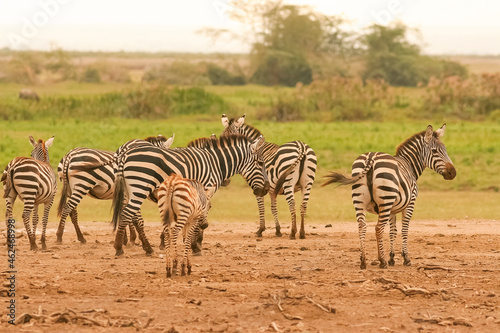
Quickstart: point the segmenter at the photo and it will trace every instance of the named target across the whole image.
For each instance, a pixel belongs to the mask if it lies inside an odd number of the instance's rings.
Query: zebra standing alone
[[[44,204],[44,212],[42,220],[43,226],[41,239],[42,249],[46,250],[46,230],[49,212],[56,194],[57,189],[56,178],[53,170],[49,163],[49,159],[48,148],[53,144],[54,136],[45,142],[42,140],[35,141],[33,137],[29,135],[29,140],[33,148],[31,155],[32,158],[20,157],[14,158],[7,166],[3,174],[1,179],[4,189],[4,197],[6,200],[6,212],[5,216],[7,221],[12,218],[12,212],[15,201],[18,195],[24,203],[24,208],[22,216],[26,231],[30,241],[30,250],[37,250],[36,239],[36,230],[39,218],[38,213],[38,208],[39,204]],[[30,218],[33,211],[33,217],[32,219],[33,231],[30,226]]]
[[[311,189],[314,181],[317,163],[316,155],[312,149],[306,144],[300,141],[293,141],[280,146],[266,141],[259,149],[263,157],[270,183],[270,189],[269,193],[271,200],[271,209],[274,217],[276,228],[276,236],[281,237],[280,226],[278,219],[277,206],[276,199],[277,195],[284,194],[289,206],[291,217],[292,226],[290,234],[290,239],[295,239],[295,235],[297,231],[294,193],[300,190],[302,194],[301,213],[301,223],[299,237],[305,239],[305,229],[304,225],[306,212]],[[246,115],[236,119],[230,119],[230,121],[225,114],[222,117],[222,123],[225,128],[221,136],[233,134],[241,134],[251,139],[255,139],[261,135],[260,131],[253,127],[244,123]],[[256,234],[258,237],[262,237],[262,233],[265,229],[264,201],[262,196],[256,196],[258,204],[260,220],[260,227]]]
[[[394,266],[394,243],[397,231],[396,226],[396,214],[401,212],[403,216],[402,229],[402,255],[404,259],[404,265],[409,266],[411,262],[409,256],[407,246],[409,222],[413,213],[415,201],[418,193],[417,180],[427,166],[448,180],[455,178],[456,171],[444,145],[439,139],[445,134],[446,124],[434,132],[432,126],[429,125],[426,130],[414,135],[398,146],[395,157],[385,153],[375,152],[365,153],[357,158],[353,164],[351,178],[336,172],[332,172],[327,176],[328,180],[322,186],[337,182],[342,185],[352,185],[352,199],[355,210],[359,228],[361,269],[366,269],[366,256],[365,247],[366,225],[365,217],[367,211],[374,214],[378,214],[378,222],[375,229],[378,247],[378,257],[380,264],[380,268],[387,268],[383,245],[383,234],[386,223],[390,222],[390,256],[389,265]]]
[[[223,181],[238,173],[242,175],[254,190],[254,194],[263,195],[267,193],[269,184],[266,178],[264,167],[258,152],[258,147],[264,139],[263,137],[253,141],[245,137],[237,135],[218,139],[206,140],[206,148],[180,148],[165,150],[153,146],[134,148],[125,153],[123,166],[117,171],[116,187],[113,202],[114,211],[113,216],[113,225],[118,228],[114,244],[117,256],[123,254],[123,231],[138,211],[146,197],[160,185],[168,175],[174,173],[183,177],[200,181],[206,187],[220,187]],[[153,252],[146,238],[143,242],[143,247],[148,254]],[[137,230],[141,235],[141,229]]]
[[[144,145],[153,145],[169,149],[174,139],[174,135],[169,138],[160,135],[156,137],[149,137],[144,140],[131,140],[122,145],[115,154],[114,152],[81,147],[70,150],[60,161],[58,167],[58,175],[60,180],[63,184],[62,194],[58,206],[58,214],[60,221],[57,232],[57,243],[61,243],[64,231],[66,218],[69,214],[73,224],[79,241],[83,244],[87,243],[78,225],[78,218],[77,207],[81,200],[87,195],[95,199],[106,200],[112,199],[114,191],[115,179],[114,171],[117,167],[118,156],[132,148]],[[133,244],[135,240],[135,232],[131,223],[130,228],[130,242]],[[97,168],[86,168],[87,163],[96,163],[101,166]],[[142,216],[138,213],[137,219],[142,221]],[[152,201],[156,202],[156,198]]]
[[[166,273],[167,277],[171,277],[175,273],[177,266],[177,240],[181,231],[184,231],[184,247],[183,258],[181,266],[181,275],[183,276],[191,273],[191,268],[189,250],[190,245],[196,234],[196,230],[203,224],[207,224],[207,217],[210,206],[210,199],[215,192],[216,188],[215,186],[205,189],[201,183],[195,180],[185,179],[175,174],[170,174],[161,184],[158,190],[158,206],[163,226],[163,231],[166,255]]]

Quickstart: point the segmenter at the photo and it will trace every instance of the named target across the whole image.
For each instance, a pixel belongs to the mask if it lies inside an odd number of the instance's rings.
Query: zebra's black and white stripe
[[[207,217],[210,206],[210,199],[217,188],[214,186],[206,190],[199,181],[182,178],[182,177],[175,174],[170,174],[161,184],[158,190],[158,206],[163,226],[163,231],[166,255],[166,275],[169,277],[176,273],[177,263],[177,241],[182,231],[184,238],[184,245],[183,258],[181,266],[181,275],[183,276],[191,273],[190,254],[189,249],[197,233],[197,229],[204,225],[208,225],[207,221]]]
[[[220,187],[223,181],[238,173],[242,175],[254,190],[256,194],[265,195],[268,189],[268,184],[264,177],[263,166],[258,157],[258,145],[263,141],[262,137],[254,141],[242,136],[230,136],[225,138],[207,140],[205,148],[180,148],[165,150],[153,146],[134,148],[125,153],[123,168],[118,170],[113,205],[114,209],[113,220],[114,226],[118,228],[114,245],[117,255],[123,254],[122,242],[123,230],[139,210],[146,197],[159,186],[168,175],[174,173],[183,177],[200,181],[206,187]],[[147,240],[143,241],[143,247],[148,254],[153,252]],[[144,235],[144,231],[138,228],[139,235]]]
[[[53,144],[54,136],[46,141],[41,140],[35,141],[33,137],[29,135],[29,140],[34,149],[31,153],[32,158],[21,157],[17,157],[8,164],[3,174],[1,179],[4,189],[4,197],[6,200],[6,220],[11,219],[15,200],[19,196],[24,203],[24,207],[22,216],[26,231],[30,241],[30,250],[37,250],[36,239],[36,230],[39,219],[38,212],[38,206],[44,203],[44,211],[42,220],[43,226],[41,239],[42,249],[46,249],[46,230],[49,212],[53,202],[57,189],[56,178],[53,170],[49,163],[49,157],[48,148]],[[33,212],[32,225],[32,229],[30,226],[30,217]]]
[[[162,148],[169,149],[175,137],[167,138],[160,135],[156,137],[149,137],[144,140],[131,140],[122,145],[115,153],[107,151],[82,147],[73,149],[64,156],[59,163],[58,168],[58,174],[59,178],[63,183],[62,193],[58,207],[58,216],[60,216],[60,221],[57,232],[57,242],[61,244],[64,231],[66,218],[69,214],[73,223],[78,239],[81,243],[87,243],[78,225],[78,218],[77,207],[81,200],[87,195],[95,199],[106,200],[112,199],[115,186],[115,177],[114,172],[117,167],[117,162],[120,156],[132,148],[147,145],[154,145]],[[135,240],[135,232],[131,223],[130,225],[130,242],[133,244]],[[144,223],[139,211],[136,217],[138,223]],[[153,193],[151,197],[154,202],[157,202],[156,198]],[[89,167],[97,164],[100,167]]]
[[[427,166],[448,180],[455,178],[456,172],[454,165],[449,157],[445,146],[439,139],[444,135],[446,126],[444,125],[436,131],[429,125],[426,130],[414,135],[398,146],[395,157],[385,153],[375,152],[366,153],[358,157],[353,164],[351,178],[336,172],[332,172],[327,176],[328,180],[323,186],[333,183],[339,183],[343,185],[352,185],[352,197],[359,229],[361,269],[366,269],[365,235],[366,237],[366,212],[378,214],[378,222],[376,226],[376,235],[378,247],[378,257],[381,269],[387,267],[383,245],[383,234],[386,223],[390,222],[390,256],[389,265],[394,265],[394,243],[396,236],[396,214],[402,213],[403,217],[402,228],[402,255],[406,266],[411,264],[407,246],[409,222],[413,213],[415,201],[418,193],[417,180]]]
[[[294,193],[300,190],[302,195],[301,212],[301,223],[299,235],[301,239],[305,238],[305,217],[311,189],[314,181],[317,164],[317,159],[313,150],[306,144],[300,141],[291,141],[280,146],[274,143],[266,142],[261,146],[259,150],[262,155],[266,168],[270,184],[271,211],[274,217],[276,229],[275,236],[281,236],[280,225],[278,220],[277,203],[277,195],[284,194],[288,204],[291,217],[292,226],[290,234],[290,239],[294,239],[297,231],[295,202]],[[222,123],[225,128],[221,136],[233,134],[240,134],[252,139],[260,136],[261,132],[252,126],[245,124],[245,115],[237,119],[228,119],[226,115],[222,115]],[[265,231],[265,215],[264,200],[262,196],[256,196],[258,205],[260,220],[260,226],[256,234],[258,237],[262,237],[262,232]]]

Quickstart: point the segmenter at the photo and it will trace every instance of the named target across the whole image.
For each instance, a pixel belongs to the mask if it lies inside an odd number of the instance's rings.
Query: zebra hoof
[[[79,240],[81,244],[86,244],[87,242],[85,238],[83,238]]]
[[[55,243],[55,244],[60,245],[62,245],[62,238],[61,240],[57,240]]]
[[[388,261],[388,265],[390,266],[394,266],[395,264],[394,258],[393,260],[392,258]]]
[[[257,231],[256,233],[256,237],[261,238],[262,238],[262,231]]]
[[[131,248],[135,246],[135,243],[133,242],[129,242],[125,245],[127,248]]]
[[[403,265],[406,266],[411,266],[411,260],[409,259],[405,259]]]
[[[292,235],[292,233],[289,237],[290,240],[295,240],[296,239],[295,235]]]
[[[305,239],[305,237],[306,239],[305,234],[302,234],[298,237],[301,239]]]
[[[276,238],[277,237],[282,237],[282,233],[278,231],[275,233]]]
[[[115,254],[115,257],[118,257],[124,254],[124,252],[121,248],[120,250],[117,250]]]
[[[165,246],[164,245],[160,245],[159,248],[160,250],[164,250],[165,248]]]
[[[365,270],[367,267],[366,263],[364,260],[362,263],[361,261],[360,268],[360,269]]]
[[[380,263],[379,267],[382,269],[387,269],[388,267],[387,262],[385,260],[381,260]]]

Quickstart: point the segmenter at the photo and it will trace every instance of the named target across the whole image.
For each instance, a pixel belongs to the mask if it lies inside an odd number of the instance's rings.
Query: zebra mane
[[[234,147],[242,143],[246,144],[251,143],[251,139],[250,139],[245,136],[237,134],[233,134],[226,136],[222,136],[218,138],[211,138],[213,137],[205,138],[200,138],[193,140],[188,143],[187,147],[196,147],[205,149],[216,148]]]
[[[149,136],[143,140],[151,143],[160,142],[166,142],[167,140],[167,138],[161,135],[160,135],[156,137],[154,136]]]
[[[252,134],[256,136],[257,139],[260,135],[262,135],[261,131],[251,125],[244,123],[242,127],[243,127],[245,132],[252,132]],[[229,124],[228,127],[232,125],[237,119],[238,118],[232,118],[229,120]]]
[[[408,146],[410,144],[414,142],[418,141],[425,136],[426,132],[427,131],[424,131],[417,133],[407,139],[397,147],[396,152],[396,156],[399,156]],[[436,131],[435,132],[434,130],[433,135],[434,138],[439,140],[438,135]]]

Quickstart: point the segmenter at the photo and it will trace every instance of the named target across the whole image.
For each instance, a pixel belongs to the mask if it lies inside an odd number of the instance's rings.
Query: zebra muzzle
[[[259,196],[264,196],[268,193],[270,188],[270,184],[269,181],[265,181],[264,186],[263,188],[258,188],[253,191],[254,195]]]
[[[445,180],[451,180],[455,178],[456,176],[456,170],[453,164],[449,163],[446,163],[445,167],[445,171],[442,174]]]

